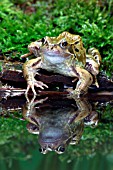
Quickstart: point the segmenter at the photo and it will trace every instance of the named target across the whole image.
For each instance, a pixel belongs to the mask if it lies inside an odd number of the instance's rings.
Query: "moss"
[[[112,15],[113,0],[107,1],[108,0],[100,1],[93,0],[89,1],[83,1],[74,0],[76,1],[67,0],[69,1],[63,0],[59,0],[52,2],[51,0],[47,1],[32,1],[27,2],[23,0],[14,1],[16,0],[8,1],[10,0],[5,0],[0,2],[0,20],[1,24],[0,31],[1,34],[0,39],[0,47],[3,53],[13,51],[17,51],[17,54],[12,56],[13,58],[16,57],[18,58],[19,56],[27,51],[27,46],[30,42],[38,39],[47,35],[51,36],[55,36],[62,32],[66,30],[72,33],[81,35],[86,49],[90,47],[94,46],[100,50],[103,60],[103,64],[101,68],[110,74],[113,70],[113,69],[110,63],[113,62],[113,13]]]

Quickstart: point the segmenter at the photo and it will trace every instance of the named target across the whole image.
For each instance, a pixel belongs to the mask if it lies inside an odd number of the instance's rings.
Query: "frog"
[[[82,38],[78,35],[69,33],[69,32],[64,31],[56,37],[51,37],[47,36],[41,39],[31,43],[27,46],[30,52],[21,56],[21,58],[25,58],[31,56],[32,54],[36,57],[30,60],[29,60],[23,64],[23,75],[27,82],[27,88],[25,93],[26,97],[28,96],[28,92],[31,88],[34,95],[38,95],[37,94],[34,87],[38,87],[42,89],[47,88],[49,86],[42,82],[35,79],[35,75],[38,74],[38,70],[40,69],[44,69],[51,72],[60,74],[66,76],[72,77],[73,79],[73,83],[77,78],[77,83],[75,89],[71,91],[71,94],[80,97],[80,95],[87,93],[89,87],[92,83],[93,82],[93,78],[89,71],[87,71],[85,67],[86,65],[86,50],[83,45]]]
[[[58,154],[63,154],[70,143],[70,145],[77,145],[80,140],[83,133],[84,127],[84,122],[86,118],[87,123],[87,125],[90,121],[92,125],[94,121],[95,123],[95,117],[97,117],[93,115],[97,113],[95,112],[92,113],[92,108],[90,104],[87,100],[86,98],[79,99],[73,100],[65,98],[59,99],[61,100],[54,98],[47,98],[47,97],[42,99],[40,98],[35,99],[34,101],[26,102],[23,108],[22,115],[23,113],[23,118],[27,120],[28,121],[27,128],[28,132],[30,133],[38,136],[38,142],[40,146],[39,150],[42,154],[46,154],[50,151],[54,151]]]

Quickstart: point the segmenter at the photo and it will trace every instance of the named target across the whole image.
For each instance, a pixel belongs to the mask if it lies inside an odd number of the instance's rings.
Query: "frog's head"
[[[77,61],[79,61],[83,63],[85,63],[86,57],[85,49],[84,49],[82,41],[80,36],[78,35],[71,34],[67,32],[63,32],[57,37],[49,37],[47,36],[43,38],[42,39],[31,43],[28,47],[29,51],[33,53],[34,53],[35,56],[38,56],[40,53],[40,56],[45,58],[47,60],[53,64],[61,63],[62,62],[66,59],[71,57],[71,58],[73,57],[77,59]]]
[[[41,153],[45,154],[49,151],[54,151],[58,153],[58,154],[62,154],[65,150],[66,147],[69,143],[71,139],[70,137],[71,135],[70,128],[66,127],[66,128],[55,126],[57,127],[52,126],[46,127],[44,127],[40,129],[38,125],[39,124],[35,124],[32,122],[33,123],[28,123],[27,125],[27,129],[29,132],[30,133],[34,134],[38,134],[38,141],[41,147],[39,150]]]
[[[75,125],[71,127],[71,126],[62,127],[58,126],[39,127],[38,125],[32,123],[28,123],[27,128],[28,131],[33,134],[38,134],[38,141],[41,147],[40,147],[39,151],[44,154],[48,153],[50,151],[54,151],[59,154],[60,154],[64,153],[66,148],[69,144],[74,145],[78,144],[78,143],[81,138],[83,131],[84,127],[84,123],[85,122],[81,121],[75,124]]]
[[[81,121],[77,123],[72,127],[68,127],[70,126],[64,128],[56,127],[50,127],[46,129],[43,129],[41,133],[39,133],[39,143],[41,146],[42,147],[38,150],[42,153],[45,154],[49,151],[54,151],[58,153],[59,154],[65,153],[64,152],[66,148],[69,144],[74,145],[78,144],[78,143],[80,140],[83,133],[84,127],[84,121]]]
[[[54,151],[58,153],[58,154],[62,154],[64,152],[69,140],[68,140],[70,136],[70,133],[68,128],[64,129],[59,127],[51,127],[53,126],[46,128],[42,129],[40,133],[39,134],[38,140],[41,147],[39,150],[41,153],[45,154],[49,151]]]

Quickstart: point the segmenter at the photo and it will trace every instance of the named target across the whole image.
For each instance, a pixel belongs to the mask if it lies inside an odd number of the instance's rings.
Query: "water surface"
[[[57,169],[61,170],[66,169],[88,170],[93,169],[101,170],[105,169],[112,170],[113,168],[113,104],[112,100],[105,96],[97,97],[89,99],[84,98],[79,101],[65,98],[53,97],[55,98],[47,98],[45,97],[36,99],[33,103],[27,102],[23,96],[21,97],[9,97],[6,99],[1,99],[0,108],[1,115],[0,120],[1,127],[0,130],[0,151],[0,170],[15,169],[22,170],[53,169],[53,170]],[[63,146],[65,149],[64,153],[58,154],[56,151],[59,145]],[[39,152],[41,145],[47,149],[47,153],[43,154]],[[52,149],[50,152],[50,147],[54,147]]]

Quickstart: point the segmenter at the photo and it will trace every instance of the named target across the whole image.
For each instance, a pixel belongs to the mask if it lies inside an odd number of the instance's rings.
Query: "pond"
[[[0,134],[1,138],[0,139],[0,169],[4,170],[11,169],[25,170],[50,169],[63,169],[86,170],[95,169],[99,170],[103,169],[112,170],[113,166],[113,101],[113,97],[110,92],[98,93],[90,93],[87,97],[76,99],[71,99],[64,96],[58,95],[39,96],[33,100],[27,101],[26,100],[23,94],[20,96],[15,96],[3,98],[3,95],[0,100],[0,125],[1,123]]]

